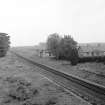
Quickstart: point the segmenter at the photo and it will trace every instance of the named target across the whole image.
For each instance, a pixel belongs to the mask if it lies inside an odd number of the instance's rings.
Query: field
[[[90,81],[100,84],[105,86],[105,64],[101,63],[95,63],[97,62],[89,63],[81,63],[75,66],[71,66],[70,63],[71,62],[65,61],[61,61],[63,60],[58,61],[53,59],[46,56],[40,58],[37,53],[35,47],[25,48],[19,47],[21,48],[18,48],[14,49],[16,48],[13,49],[17,51],[20,53],[24,53],[24,56],[25,54],[28,58],[29,57],[34,60],[46,65],[48,65],[57,69],[61,71],[69,73],[77,76]],[[99,74],[98,76],[95,74]]]
[[[89,104],[80,99],[79,99],[72,94],[68,93],[60,87],[54,84],[42,75],[35,71],[38,68],[35,68],[28,66],[24,63],[19,61],[19,59],[15,56],[9,52],[8,52],[7,56],[2,58],[0,58],[0,105],[89,105]]]

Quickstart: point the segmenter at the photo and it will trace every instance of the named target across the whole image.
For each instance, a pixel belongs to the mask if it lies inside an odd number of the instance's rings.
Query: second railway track
[[[72,92],[79,96],[85,100],[89,102],[93,105],[105,105],[105,87],[101,85],[85,80],[82,79],[78,77],[62,72],[59,71],[53,68],[39,63],[34,61],[29,58],[26,57],[22,55],[12,51],[11,53],[12,53],[24,60],[29,63],[33,65],[33,66],[37,66],[45,71],[42,73],[54,82],[59,85],[66,89],[68,92]]]

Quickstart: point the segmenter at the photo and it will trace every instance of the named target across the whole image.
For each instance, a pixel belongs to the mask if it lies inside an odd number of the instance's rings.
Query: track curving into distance
[[[74,93],[79,96],[83,98],[84,100],[88,101],[93,105],[105,105],[105,87],[96,83],[91,82],[78,77],[70,74],[64,73],[66,72],[61,72],[57,70],[54,68],[50,67],[46,65],[41,64],[35,61],[34,61],[30,58],[23,56],[25,54],[19,54],[13,51],[10,52],[14,54],[18,57],[26,61],[34,66],[37,66],[43,70],[45,71],[43,72],[45,75],[46,76],[50,79],[57,84],[58,84],[67,90]]]

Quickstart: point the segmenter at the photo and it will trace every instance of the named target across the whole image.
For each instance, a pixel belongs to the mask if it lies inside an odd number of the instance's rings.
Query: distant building
[[[100,44],[90,45],[92,44],[88,45],[90,44],[87,44],[79,46],[79,51],[78,49],[79,55],[80,57],[84,57],[93,56],[105,56],[105,46],[104,46]]]
[[[47,47],[46,43],[42,42],[40,43],[36,46],[34,47],[36,47],[36,51],[39,56],[42,57],[51,55],[49,51],[47,51]]]

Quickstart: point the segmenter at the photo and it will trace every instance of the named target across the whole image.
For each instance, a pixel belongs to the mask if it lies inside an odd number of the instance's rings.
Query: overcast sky
[[[74,39],[78,41],[79,43],[90,42],[105,42],[105,0],[0,0],[0,32],[4,32],[8,33],[11,37],[12,46],[16,46],[33,45],[37,44],[40,42],[45,42],[48,35],[56,32],[62,35],[64,34],[68,34],[72,35]]]

